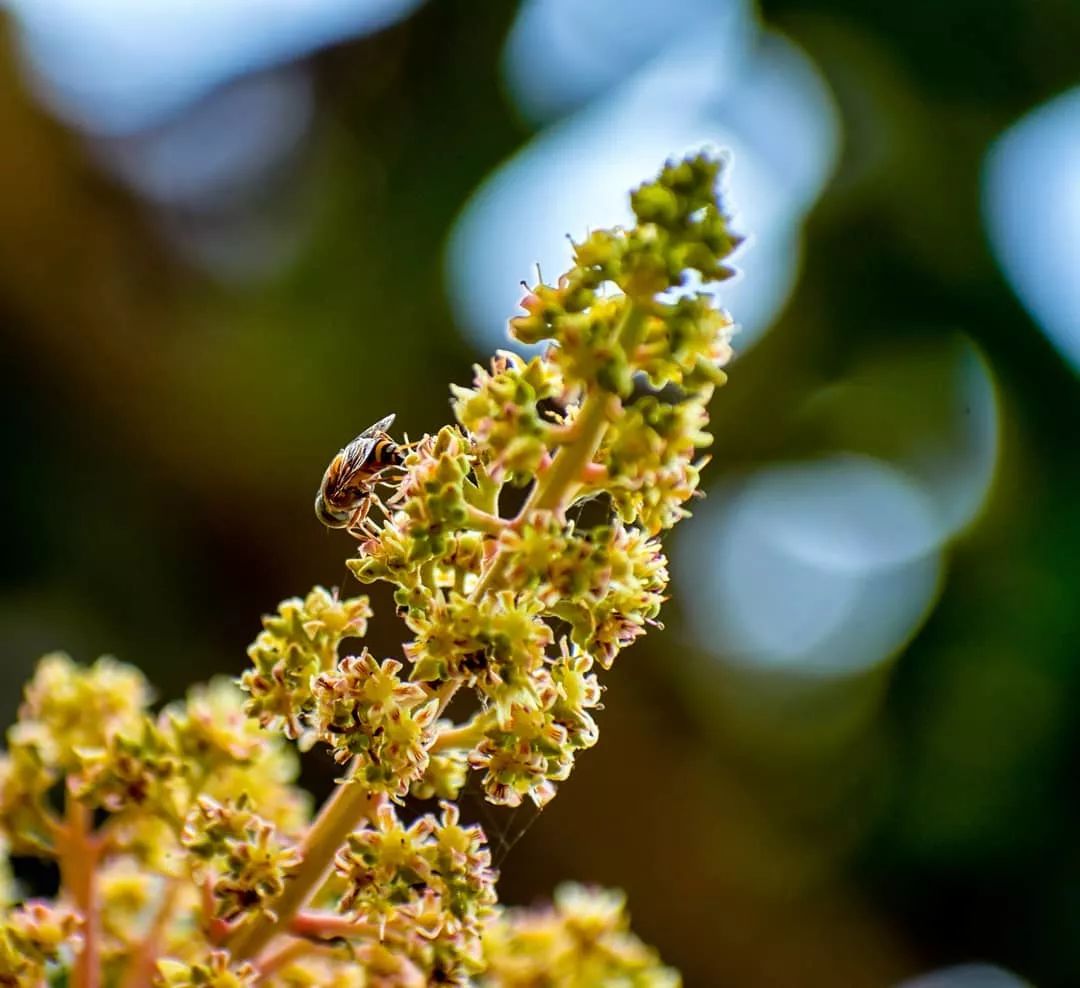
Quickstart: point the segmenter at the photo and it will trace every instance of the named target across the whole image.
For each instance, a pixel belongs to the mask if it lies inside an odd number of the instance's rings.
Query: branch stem
[[[506,520],[472,505],[466,505],[468,523],[475,530],[498,536],[509,524]]]
[[[492,719],[487,712],[478,714],[468,721],[458,726],[441,731],[435,739],[429,750],[433,753],[444,751],[450,749],[471,748],[484,737]]]
[[[58,855],[63,887],[81,915],[83,944],[71,971],[71,988],[99,988],[101,983],[100,934],[100,913],[96,878],[100,855],[100,845],[92,832],[92,816],[89,808],[77,800],[69,789],[65,801],[65,823],[59,834]]]
[[[162,899],[151,924],[139,948],[129,961],[120,988],[140,988],[153,982],[156,965],[167,928],[183,884],[178,878],[169,878]]]
[[[326,801],[305,836],[300,849],[301,862],[289,879],[282,893],[250,923],[238,929],[226,944],[235,960],[250,959],[263,950],[277,934],[287,929],[293,918],[325,880],[331,870],[334,857],[349,835],[363,820],[371,818],[379,800],[351,777],[337,787],[337,791]]]
[[[319,911],[305,911],[297,914],[290,926],[290,930],[294,935],[302,937],[329,939],[340,937],[377,937],[379,930],[376,924],[335,913]]]

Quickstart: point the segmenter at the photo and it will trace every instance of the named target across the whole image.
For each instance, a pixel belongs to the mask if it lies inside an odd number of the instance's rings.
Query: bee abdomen
[[[404,458],[400,448],[388,437],[380,437],[376,442],[370,456],[371,461],[381,467],[388,466],[400,466]]]

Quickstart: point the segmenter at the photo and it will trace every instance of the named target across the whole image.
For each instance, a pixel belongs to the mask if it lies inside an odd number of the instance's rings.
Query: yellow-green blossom
[[[136,726],[150,697],[148,685],[138,670],[105,656],[89,667],[79,667],[64,653],[52,653],[41,660],[26,690],[18,721],[9,733],[9,746],[26,744],[35,747],[43,764],[62,773],[77,768],[79,750],[103,747],[114,734]]]
[[[347,844],[335,858],[335,870],[346,886],[339,907],[375,928],[382,943],[396,943],[413,964],[440,979],[480,971],[480,932],[496,900],[490,857],[482,832],[477,826],[461,827],[456,806],[443,802],[441,818],[426,814],[405,827],[390,804],[383,803],[376,815],[373,826],[349,835]]]
[[[226,920],[252,916],[282,890],[290,872],[301,860],[294,846],[282,840],[273,824],[252,811],[246,794],[226,803],[220,803],[206,796],[199,797],[185,821],[181,840],[184,847],[192,856],[195,874],[206,879],[214,902],[216,917]]]
[[[156,988],[252,988],[258,982],[258,972],[251,964],[245,963],[232,964],[226,951],[210,951],[204,958],[193,963],[185,963],[165,959],[158,962],[158,978],[155,982]]]
[[[80,934],[81,920],[72,910],[45,902],[32,900],[4,913],[0,919],[0,984],[28,988],[44,984],[47,974],[81,948],[82,942]]]
[[[384,792],[396,798],[404,797],[411,785],[426,769],[438,705],[420,685],[401,680],[402,663],[388,659],[380,663],[365,650],[361,655],[343,658],[335,672],[322,674],[315,683],[318,737],[332,748],[336,760],[343,763],[355,757],[358,761],[354,775],[373,791]]]
[[[241,684],[250,695],[246,710],[264,726],[271,727],[282,725],[288,738],[299,739],[303,734],[303,717],[311,708],[314,677],[332,668],[337,660],[337,647],[343,639],[364,636],[371,611],[366,596],[342,600],[335,594],[317,586],[302,600],[295,598],[282,602],[276,614],[263,618],[263,629],[249,649],[252,666],[241,678]]]
[[[540,404],[563,397],[563,384],[557,368],[549,361],[537,356],[527,362],[515,354],[500,350],[492,360],[490,372],[479,365],[475,366],[475,376],[472,388],[452,386],[454,416],[484,450],[490,464],[492,479],[499,480],[504,476],[513,484],[520,485],[530,482],[548,453],[556,423],[542,413]]]
[[[676,971],[664,966],[654,950],[644,945],[630,930],[625,908],[625,898],[621,893],[569,884],[560,886],[550,909],[501,911],[487,925],[483,939],[486,972],[481,980],[484,988],[532,988],[538,984],[554,988],[591,988],[602,985],[618,985],[627,988],[677,988],[682,983]]]

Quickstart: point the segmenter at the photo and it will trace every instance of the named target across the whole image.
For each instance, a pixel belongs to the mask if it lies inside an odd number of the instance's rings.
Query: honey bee
[[[403,459],[402,448],[386,432],[396,415],[390,414],[365,430],[336,454],[324,473],[315,501],[315,513],[319,520],[329,528],[356,528],[362,524],[368,513],[377,479],[384,470],[402,465]]]

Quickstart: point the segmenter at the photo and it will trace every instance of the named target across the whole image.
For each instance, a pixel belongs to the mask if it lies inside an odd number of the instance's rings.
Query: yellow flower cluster
[[[0,928],[0,983],[37,988],[56,969],[98,966],[110,984],[134,968],[144,972],[147,986],[154,977],[156,951],[168,951],[177,963],[200,963],[212,946],[214,921],[241,918],[278,893],[294,860],[290,835],[300,834],[310,818],[310,797],[292,784],[297,770],[296,754],[244,713],[244,694],[230,680],[218,679],[155,713],[148,709],[152,694],[138,671],[107,658],[82,668],[65,655],[46,655],[26,689],[18,721],[7,733],[7,750],[0,761],[0,815],[4,839],[14,851],[57,860],[72,909],[62,910],[33,901],[7,912]],[[223,818],[230,814],[233,827],[227,835]],[[100,984],[87,976],[71,984]],[[52,794],[59,791],[63,807],[58,808]],[[247,807],[258,805],[260,817]]]
[[[48,972],[56,967],[69,954],[81,948],[80,919],[70,910],[39,901],[29,901],[23,905],[8,912],[0,923],[0,984],[27,988],[44,984]]]
[[[490,915],[496,899],[493,872],[482,832],[477,826],[461,827],[457,807],[444,801],[440,818],[425,814],[405,828],[390,803],[381,804],[371,826],[351,834],[336,858],[333,867],[346,886],[339,908],[355,917],[358,923],[378,932],[379,942],[391,947],[430,983],[456,983],[482,970],[480,938],[484,920]]]
[[[643,944],[630,930],[623,894],[570,884],[559,887],[549,910],[506,910],[488,924],[484,936],[484,957],[488,968],[482,980],[483,988],[532,988],[540,984],[557,988],[593,988],[604,985],[616,985],[628,988],[678,988],[681,982],[677,972],[663,965],[654,951]]]
[[[541,403],[554,401],[564,405],[567,396],[559,373],[550,361],[536,356],[527,362],[517,355],[500,350],[492,360],[490,372],[477,364],[473,388],[451,385],[454,414],[460,424],[484,449],[490,462],[492,479],[498,483],[505,476],[511,484],[522,485],[531,482],[542,462],[556,424],[542,413]]]
[[[434,739],[433,727],[439,704],[418,684],[402,681],[398,674],[403,667],[400,662],[388,659],[379,663],[365,650],[361,655],[343,658],[335,671],[321,674],[315,684],[319,738],[331,746],[336,760],[345,763],[355,758],[354,778],[362,781],[370,791],[387,793],[397,798],[404,797],[412,783],[422,776],[428,762],[428,751]]]
[[[366,596],[343,600],[320,587],[315,587],[303,601],[296,597],[280,604],[277,613],[263,618],[263,629],[247,652],[253,666],[242,675],[241,684],[250,697],[245,710],[265,727],[283,726],[286,736],[295,740],[305,738],[303,720],[313,705],[312,687],[315,675],[334,669],[339,644],[346,638],[365,636],[371,612]]]
[[[213,917],[229,921],[256,914],[266,903],[281,893],[291,870],[301,861],[294,844],[282,841],[274,825],[251,810],[248,795],[242,792],[236,799],[221,803],[207,796],[200,796],[186,817],[181,835],[181,844],[191,857],[193,876],[208,889],[214,905]]]

